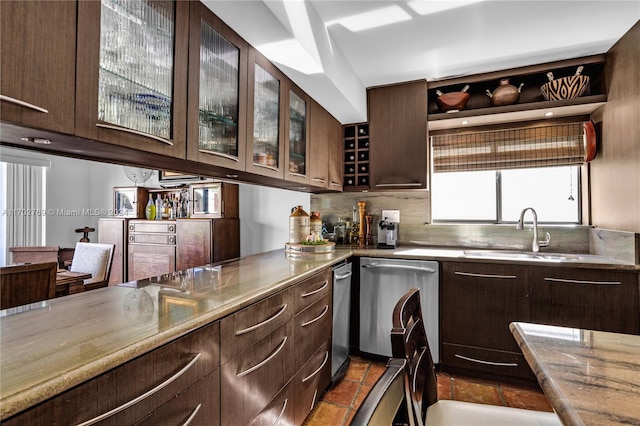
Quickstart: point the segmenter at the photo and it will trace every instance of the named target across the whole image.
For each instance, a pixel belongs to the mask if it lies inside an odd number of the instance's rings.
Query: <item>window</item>
[[[581,222],[580,199],[580,166],[566,166],[490,171],[479,171],[434,173],[432,177],[432,218],[433,222],[456,221],[501,223],[506,222],[517,222],[522,208],[533,207],[537,211],[539,222],[576,224]]]

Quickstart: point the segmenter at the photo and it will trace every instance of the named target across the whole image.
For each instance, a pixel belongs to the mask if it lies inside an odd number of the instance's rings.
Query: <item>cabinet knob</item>
[[[173,225],[169,225],[168,229],[170,233],[171,232],[175,232],[175,226]]]

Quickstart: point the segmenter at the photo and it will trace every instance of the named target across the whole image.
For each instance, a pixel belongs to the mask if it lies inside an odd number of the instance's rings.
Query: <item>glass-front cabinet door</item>
[[[187,157],[194,160],[244,171],[246,140],[246,83],[247,43],[236,34],[199,2],[191,2],[191,33],[190,38],[188,138],[189,142]]]
[[[80,135],[108,142],[140,149],[184,158],[186,154],[186,67],[188,39],[188,5],[183,2],[156,0],[103,0],[78,3],[78,92],[87,95],[78,97],[76,104]]]
[[[279,178],[283,178],[284,151],[283,147],[284,135],[284,111],[282,99],[284,95],[283,76],[279,70],[257,51],[251,48],[249,52],[249,66],[248,73],[249,77],[247,123],[247,149],[246,170],[257,174]]]
[[[285,159],[286,164],[285,171],[285,179],[292,181],[303,183],[309,183],[308,169],[308,156],[309,114],[310,98],[299,88],[289,81],[289,87],[286,95],[287,99],[285,135],[285,144],[286,148]]]

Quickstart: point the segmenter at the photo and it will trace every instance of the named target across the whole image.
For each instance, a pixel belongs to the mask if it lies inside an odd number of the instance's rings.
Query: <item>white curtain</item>
[[[40,166],[14,163],[8,162],[6,166],[6,208],[5,212],[6,228],[6,248],[13,246],[34,246],[45,245],[45,219],[46,215],[45,196],[45,167]]]

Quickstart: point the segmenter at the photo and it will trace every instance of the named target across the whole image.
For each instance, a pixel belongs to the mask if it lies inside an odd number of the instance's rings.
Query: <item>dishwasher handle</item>
[[[374,263],[370,264],[364,264],[360,266],[363,268],[376,268],[395,269],[408,270],[424,272],[430,273],[434,273],[438,272],[434,269],[425,267],[416,266],[396,264],[380,263]]]
[[[346,279],[352,276],[352,272],[350,271],[348,271],[348,272],[342,275],[340,275],[336,273],[334,276],[335,280],[341,280]]]

